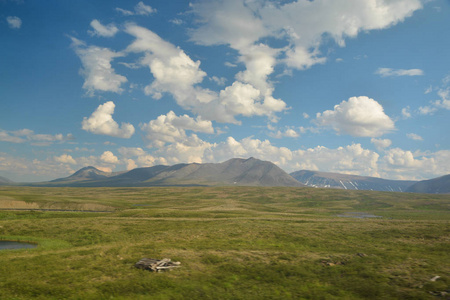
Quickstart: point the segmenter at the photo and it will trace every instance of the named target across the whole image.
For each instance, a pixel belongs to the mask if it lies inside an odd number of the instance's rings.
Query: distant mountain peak
[[[59,179],[52,181],[52,185],[71,186],[190,186],[200,185],[205,186],[228,186],[232,185],[251,186],[289,186],[298,187],[304,185],[297,181],[284,171],[270,161],[264,161],[251,157],[246,159],[242,158],[236,158],[220,163],[200,163],[180,164],[169,166],[162,165],[143,168],[138,168],[125,172],[119,174],[115,173],[105,173],[91,166],[83,168],[68,177]]]
[[[104,172],[92,166],[87,166],[77,171],[68,177],[54,180],[52,182],[73,181],[79,181],[96,180],[105,178],[109,177],[110,173]]]

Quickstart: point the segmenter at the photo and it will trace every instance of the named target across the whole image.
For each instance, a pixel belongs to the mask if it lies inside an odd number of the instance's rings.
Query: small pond
[[[36,248],[37,246],[37,244],[28,243],[24,242],[8,241],[4,241],[0,240],[0,250],[6,250],[19,249],[32,248]]]
[[[382,216],[379,216],[363,212],[345,212],[347,213],[337,215],[338,217],[355,218],[361,219],[370,218],[382,218]]]

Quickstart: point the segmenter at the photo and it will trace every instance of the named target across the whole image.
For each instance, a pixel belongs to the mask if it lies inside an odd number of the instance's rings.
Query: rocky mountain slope
[[[102,186],[178,186],[188,185],[219,186],[235,185],[240,186],[287,186],[298,187],[303,185],[273,163],[267,161],[263,161],[253,158],[247,159],[231,159],[222,163],[212,163],[200,164],[196,163],[188,164],[179,164],[172,166],[156,166],[144,168],[137,168],[127,172],[118,173],[112,174],[103,172],[93,167],[87,167],[80,170],[68,177],[37,184],[43,186],[83,186],[87,187]]]
[[[326,188],[333,188],[355,190],[363,190],[386,191],[405,192],[409,186],[413,185],[417,181],[410,181],[390,180],[372,177],[342,174],[336,173],[303,170],[295,172],[289,174],[300,182],[308,186]]]
[[[416,183],[411,186],[406,190],[407,192],[422,193],[440,193],[438,194],[450,193],[450,174],[444,176],[428,180],[420,181]]]

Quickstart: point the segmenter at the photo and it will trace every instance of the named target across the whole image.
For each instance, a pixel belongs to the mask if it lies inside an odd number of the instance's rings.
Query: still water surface
[[[22,249],[25,248],[34,248],[38,246],[35,244],[27,243],[23,242],[7,241],[0,241],[0,250]]]

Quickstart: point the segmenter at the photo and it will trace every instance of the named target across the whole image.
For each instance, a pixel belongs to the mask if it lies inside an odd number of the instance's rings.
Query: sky
[[[92,166],[107,172],[130,170],[134,168],[183,163],[217,163],[233,158],[253,157],[273,162],[287,172],[305,169],[395,179],[422,180],[450,174],[450,0],[215,0],[167,1],[163,0],[121,1],[0,0],[0,176],[19,182],[43,181],[67,176],[83,167]]]

